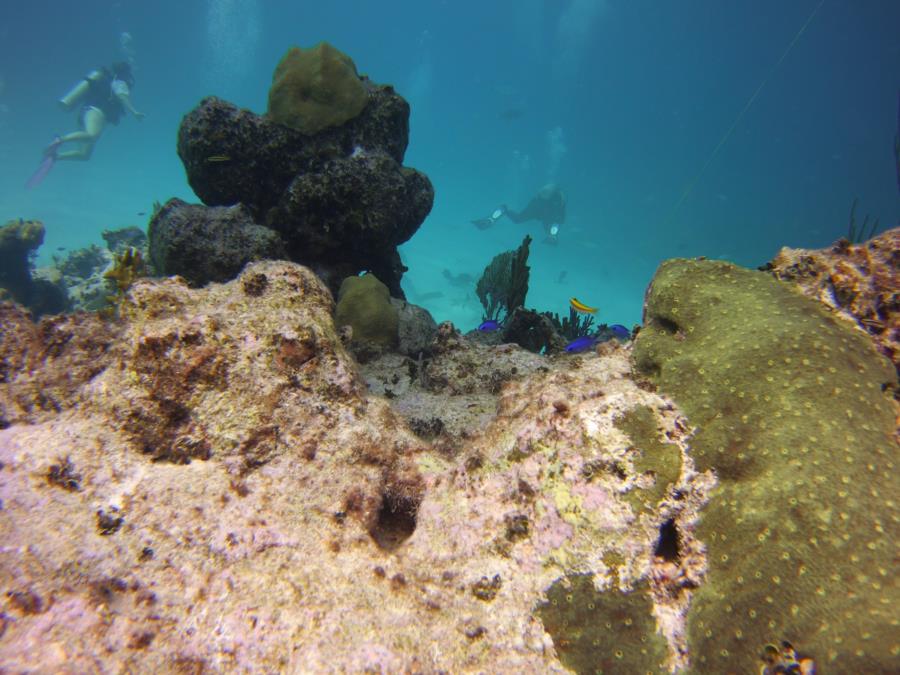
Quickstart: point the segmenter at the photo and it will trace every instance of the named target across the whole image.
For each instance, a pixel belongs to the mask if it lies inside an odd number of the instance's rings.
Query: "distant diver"
[[[52,157],[56,160],[88,160],[107,123],[115,125],[126,112],[131,114],[139,121],[146,116],[134,108],[129,95],[136,84],[130,63],[117,61],[111,68],[98,68],[87,75],[68,92],[58,103],[66,111],[78,109],[78,119],[81,129],[57,138],[44,150],[45,157]],[[80,147],[59,153],[60,146],[67,143],[76,143]]]
[[[539,191],[528,203],[525,208],[519,211],[513,210],[504,205],[495,210],[489,217],[473,220],[473,224],[480,229],[487,229],[504,216],[517,224],[532,221],[539,221],[543,226],[547,235],[543,243],[556,244],[560,227],[565,221],[566,199],[562,190],[554,183],[550,183],[542,187]]]

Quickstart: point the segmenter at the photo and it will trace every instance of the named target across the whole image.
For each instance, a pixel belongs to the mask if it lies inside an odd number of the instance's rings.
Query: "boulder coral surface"
[[[366,274],[360,277],[348,277],[341,283],[335,314],[335,322],[338,329],[348,325],[352,330],[352,341],[379,350],[398,347],[399,337],[399,311],[392,303],[387,287],[376,278],[374,274]]]
[[[306,134],[314,134],[328,127],[338,126],[357,116],[365,106],[368,100],[366,90],[350,57],[326,42],[322,42],[308,50],[295,47],[289,49],[276,68],[268,96],[268,114],[273,120]]]
[[[661,265],[647,293],[643,328],[637,338],[633,353],[637,368],[678,403],[697,430],[689,443],[698,471],[714,471],[720,483],[701,517],[696,536],[708,547],[709,575],[693,598],[689,618],[689,645],[696,672],[749,672],[757,661],[761,645],[787,640],[814,655],[819,667],[829,672],[894,673],[900,665],[900,633],[896,609],[900,596],[893,569],[900,539],[899,482],[897,475],[896,402],[891,395],[897,378],[891,363],[878,352],[865,332],[819,302],[803,296],[793,285],[728,263],[699,260],[669,260]]]

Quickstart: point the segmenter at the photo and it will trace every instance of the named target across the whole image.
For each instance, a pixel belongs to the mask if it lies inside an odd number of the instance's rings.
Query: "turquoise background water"
[[[374,81],[393,84],[412,104],[411,137],[405,163],[428,173],[437,190],[433,212],[401,253],[410,269],[403,283],[411,302],[421,298],[438,320],[450,319],[467,330],[478,323],[482,311],[470,287],[449,285],[443,271],[477,277],[492,257],[532,233],[532,279],[527,306],[565,313],[570,295],[600,307],[599,322],[639,322],[644,289],[662,258],[704,255],[756,266],[771,258],[781,245],[821,247],[846,233],[852,199],[859,197],[858,215],[879,216],[883,227],[897,224],[900,207],[893,153],[900,80],[900,2],[823,0],[769,0],[740,2],[633,0],[346,1],[312,2],[261,0],[32,2],[4,6],[0,36],[0,221],[18,217],[42,219],[48,231],[38,262],[43,265],[57,249],[99,243],[102,229],[145,224],[153,203],[175,196],[195,201],[174,148],[180,117],[211,93],[263,113],[273,68],[288,47],[327,40],[350,55]],[[54,133],[75,129],[75,115],[61,113],[55,101],[92,68],[124,58],[119,38],[126,30],[132,37],[137,81],[132,100],[148,116],[142,123],[130,118],[104,132],[90,163],[59,163],[38,190],[22,188]],[[484,232],[469,224],[504,202],[519,207],[549,179],[558,182],[568,195],[568,215],[557,246],[544,245],[542,227],[501,222]],[[762,83],[763,88],[698,180],[697,175]],[[813,12],[814,17],[782,62],[781,56]]]

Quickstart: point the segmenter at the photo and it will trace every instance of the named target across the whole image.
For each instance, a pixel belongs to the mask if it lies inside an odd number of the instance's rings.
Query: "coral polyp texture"
[[[307,134],[313,134],[327,127],[338,126],[358,115],[368,102],[367,94],[351,58],[328,43],[323,42],[309,49],[290,48],[276,67],[268,97],[268,115],[275,121]]]
[[[899,542],[896,405],[891,393],[897,377],[890,361],[877,351],[867,335],[830,309],[770,275],[717,261],[673,260],[661,264],[646,297],[644,324],[633,349],[637,368],[679,405],[696,429],[689,446],[698,471],[713,470],[720,481],[701,517],[695,534],[708,548],[709,575],[693,597],[689,616],[688,642],[694,673],[751,672],[758,667],[761,646],[785,639],[802,646],[824,672],[887,673],[900,670],[900,627],[896,607],[900,601],[895,568]]]

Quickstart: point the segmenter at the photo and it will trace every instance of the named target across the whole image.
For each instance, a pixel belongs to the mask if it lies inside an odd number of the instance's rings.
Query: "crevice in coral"
[[[659,557],[669,562],[678,562],[681,556],[680,535],[674,519],[670,518],[663,522],[660,526],[659,531],[660,533],[654,549],[654,554]]]

